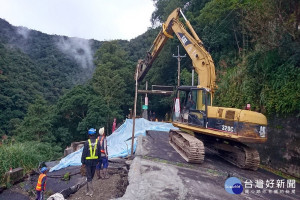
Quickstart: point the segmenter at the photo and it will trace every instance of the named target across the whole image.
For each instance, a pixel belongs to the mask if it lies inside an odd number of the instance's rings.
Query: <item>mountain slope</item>
[[[22,27],[14,27],[4,20],[0,19],[0,103],[0,108],[1,112],[0,117],[0,133],[10,134],[18,120],[22,118],[26,112],[28,105],[32,103],[36,96],[41,96],[50,103],[54,103],[65,91],[77,84],[82,84],[91,78],[94,71],[93,57],[95,50],[99,48],[101,44],[99,41],[65,37],[66,36],[49,35]]]

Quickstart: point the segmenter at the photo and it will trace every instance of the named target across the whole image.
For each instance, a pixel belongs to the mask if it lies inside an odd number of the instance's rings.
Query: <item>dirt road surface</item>
[[[75,194],[71,194],[68,200],[84,200],[88,199],[95,200],[103,200],[114,199],[120,197],[122,197],[127,187],[128,183],[127,176],[127,172],[123,170],[110,169],[110,178],[108,179],[99,179],[95,176],[93,180],[94,193],[93,197],[86,196],[86,185],[79,189]]]

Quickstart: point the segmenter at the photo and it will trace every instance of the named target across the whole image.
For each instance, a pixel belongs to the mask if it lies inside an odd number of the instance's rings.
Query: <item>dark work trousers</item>
[[[95,173],[96,167],[97,166],[94,166],[86,165],[86,169],[87,181],[88,182],[92,181]]]
[[[108,158],[105,156],[101,156],[101,157],[98,164],[97,164],[96,168],[97,170],[101,170],[102,168],[102,163],[103,165],[103,169],[109,168],[108,167]]]
[[[43,192],[41,191],[37,191],[36,190],[37,194],[36,200],[43,200]]]

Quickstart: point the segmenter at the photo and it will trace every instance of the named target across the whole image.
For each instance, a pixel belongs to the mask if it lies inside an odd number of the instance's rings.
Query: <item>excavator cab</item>
[[[195,86],[181,86],[177,88],[176,97],[177,95],[177,97],[174,102],[173,117],[173,121],[175,121],[180,123],[189,124],[194,126],[205,127],[207,123],[207,106],[211,105],[210,93],[204,88],[198,88]]]

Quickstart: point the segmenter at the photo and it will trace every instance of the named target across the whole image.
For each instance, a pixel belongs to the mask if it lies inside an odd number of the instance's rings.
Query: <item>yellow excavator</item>
[[[179,40],[191,59],[196,72],[198,75],[198,86],[179,86],[177,89],[177,97],[174,102],[172,118],[172,124],[180,130],[170,130],[169,135],[169,141],[172,146],[187,162],[196,163],[203,163],[205,154],[205,148],[237,166],[244,169],[257,170],[260,163],[260,158],[257,150],[246,145],[245,143],[264,143],[267,139],[267,119],[263,114],[248,110],[212,106],[214,94],[216,89],[216,79],[214,63],[210,54],[205,49],[202,42],[197,35],[190,23],[186,18],[180,8],[176,8],[169,16],[153,43],[144,60],[137,61],[136,76],[137,81],[142,81],[166,42],[175,33]],[[185,29],[185,25],[179,21],[180,13],[185,21],[190,33]]]

